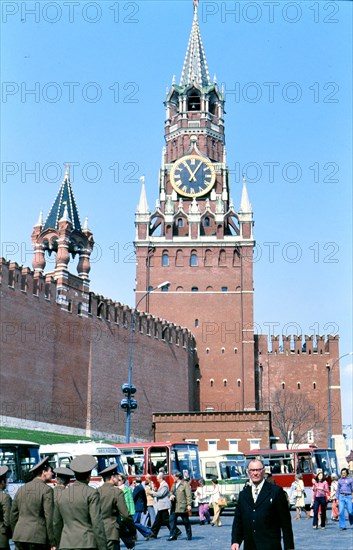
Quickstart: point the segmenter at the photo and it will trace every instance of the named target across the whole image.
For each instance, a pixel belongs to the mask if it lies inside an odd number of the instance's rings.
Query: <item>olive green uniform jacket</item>
[[[119,533],[117,519],[119,517],[124,521],[128,520],[129,515],[123,491],[116,487],[110,482],[105,482],[102,486],[97,489],[100,495],[101,507],[105,532],[107,540],[115,541],[119,541]]]
[[[191,488],[188,482],[182,480],[178,485],[174,483],[171,490],[170,495],[175,495],[176,499],[175,498],[173,506],[175,513],[187,513],[187,506],[192,505],[192,499]],[[175,504],[175,509],[174,507]]]
[[[54,501],[54,505],[60,500],[62,496],[62,492],[66,489],[66,486],[59,484],[57,484],[53,489]]]
[[[107,544],[104,529],[100,503],[100,499],[98,491],[89,486],[88,482],[76,481],[62,491],[60,497],[56,500],[54,514],[54,530],[57,546],[61,549],[78,549],[85,548],[102,550],[106,550]]]
[[[10,518],[12,502],[11,497],[4,492],[5,491],[0,490],[0,549],[6,548],[10,548],[9,544],[9,540],[11,537]]]
[[[14,498],[11,513],[11,525],[13,533],[13,541],[47,545],[51,547],[55,545],[53,530],[53,510],[54,506],[53,499],[53,489],[38,477],[21,487],[17,492]]]

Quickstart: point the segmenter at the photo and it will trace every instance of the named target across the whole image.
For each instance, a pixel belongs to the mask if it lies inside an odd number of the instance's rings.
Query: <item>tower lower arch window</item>
[[[162,257],[162,266],[164,267],[168,267],[169,265],[169,256],[167,252],[163,252]]]
[[[192,267],[194,267],[198,266],[198,257],[196,253],[197,252],[192,252],[190,256],[190,266]]]

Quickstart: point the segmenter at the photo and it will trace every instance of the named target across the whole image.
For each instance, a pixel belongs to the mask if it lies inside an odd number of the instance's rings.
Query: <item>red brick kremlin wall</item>
[[[314,414],[318,420],[323,422],[323,432],[319,440],[315,440],[316,444],[326,447],[327,443],[328,393],[328,365],[331,370],[331,420],[332,436],[342,434],[341,398],[340,393],[339,346],[339,336],[317,336],[316,342],[312,336],[272,336],[270,348],[267,335],[257,335],[256,339],[255,350],[257,376],[259,392],[259,408],[263,410],[272,410],[273,393],[277,390],[292,392],[297,395],[302,394],[307,402],[313,405]],[[279,435],[273,425],[274,436]]]
[[[125,414],[120,407],[122,397],[121,384],[128,381],[130,324],[131,310],[127,307],[89,292],[89,312],[80,314],[80,279],[70,275],[71,287],[69,291],[70,311],[56,303],[56,285],[50,275],[35,277],[30,269],[1,260],[1,337],[2,343],[0,385],[0,396],[2,421],[13,418],[79,428],[92,433],[125,434]],[[133,347],[133,382],[137,388],[138,410],[132,415],[131,436],[138,439],[152,439],[152,412],[164,411],[167,405],[169,411],[194,410],[195,392],[193,379],[194,339],[189,331],[148,315],[136,314],[136,328]],[[181,384],[183,391],[175,391]]]

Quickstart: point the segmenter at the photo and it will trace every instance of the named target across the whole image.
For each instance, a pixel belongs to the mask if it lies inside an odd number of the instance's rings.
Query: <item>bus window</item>
[[[318,470],[322,470],[325,476],[328,476],[330,473],[330,468],[326,450],[315,450],[314,453],[316,463],[314,469],[314,473],[316,474]],[[313,461],[314,463],[314,458]]]
[[[206,479],[218,478],[218,475],[216,462],[209,462],[207,461],[205,465],[205,475]]]
[[[17,449],[15,448],[7,447],[6,450],[1,448],[0,455],[0,466],[6,466],[10,469],[7,474],[7,478],[9,482],[17,482],[20,478],[17,467],[16,458],[16,453]]]
[[[149,464],[149,473],[154,475],[158,475],[159,471],[163,468],[165,474],[168,474],[168,452],[167,448],[163,447],[153,447],[150,449]]]
[[[235,462],[229,461],[221,461],[219,465],[220,467],[221,478],[224,479],[228,479],[237,478],[241,477],[242,473],[240,469],[239,470],[239,466],[240,465]]]
[[[338,473],[338,469],[336,451],[334,450],[328,450],[327,452],[329,460],[330,470],[330,474],[335,473],[337,474]]]
[[[298,453],[297,460],[297,473],[311,473],[311,456],[307,453]]]
[[[69,467],[72,460],[72,458],[67,456],[63,457],[62,456],[59,460],[59,466],[62,467]]]
[[[184,478],[189,477],[192,479],[200,479],[200,474],[199,459],[198,450],[197,446],[190,444],[173,444],[171,450],[171,470],[178,470],[182,473]]]
[[[123,455],[126,455],[127,471],[128,475],[139,475],[139,476],[144,474],[144,448],[134,448],[132,449],[126,449],[123,451]]]

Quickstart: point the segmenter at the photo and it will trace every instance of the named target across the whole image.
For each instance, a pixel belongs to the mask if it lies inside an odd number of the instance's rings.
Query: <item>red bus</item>
[[[154,483],[159,472],[163,471],[165,475],[165,479],[171,489],[173,483],[172,472],[177,469],[183,474],[184,478],[190,478],[191,489],[194,491],[198,485],[198,481],[201,477],[199,454],[197,445],[185,442],[180,443],[162,442],[154,442],[150,443],[144,442],[145,443],[114,444],[121,452],[121,458],[130,483],[136,475],[143,478],[147,474],[151,474]]]
[[[267,473],[271,473],[274,479],[276,484],[284,488],[291,500],[291,486],[294,481],[296,472],[302,474],[306,494],[305,503],[310,504],[312,497],[312,481],[320,469],[324,474],[329,484],[331,483],[331,476],[333,473],[338,474],[338,466],[336,452],[334,449],[321,449],[311,446],[309,448],[287,449],[280,450],[276,449],[264,450],[259,449],[244,453],[248,462],[252,459],[258,458],[263,461]]]

